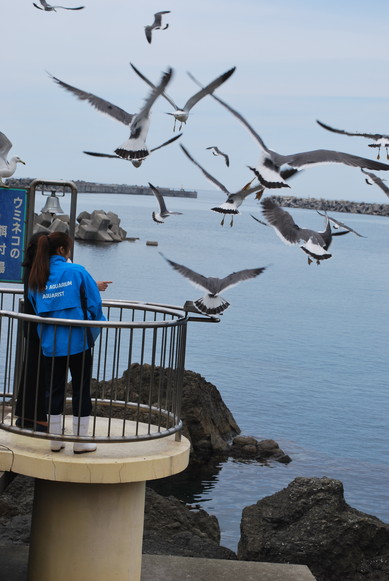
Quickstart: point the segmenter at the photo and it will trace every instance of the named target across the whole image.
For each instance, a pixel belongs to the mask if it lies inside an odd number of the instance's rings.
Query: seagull
[[[304,168],[327,163],[340,163],[351,166],[360,167],[377,170],[389,170],[389,165],[346,153],[323,149],[297,153],[287,155],[283,155],[269,149],[258,134],[244,118],[242,115],[214,94],[212,94],[212,97],[239,119],[248,130],[260,146],[261,152],[261,156],[259,162],[256,167],[248,167],[254,172],[261,184],[268,188],[273,188],[290,187],[282,176],[281,171],[282,166],[286,165],[295,172]],[[194,77],[190,75],[195,82],[199,84]]]
[[[361,170],[365,175],[369,176],[369,178],[365,178],[366,183],[369,185],[373,185],[374,183],[379,187],[380,187],[385,194],[389,197],[389,187],[385,185],[384,180],[383,180],[373,173],[361,169]]]
[[[83,6],[75,7],[55,6],[51,5],[46,2],[46,0],[39,0],[41,5],[42,6],[39,6],[33,2],[33,5],[37,8],[41,10],[48,11],[56,11],[56,9],[61,8],[59,9],[74,10],[80,10],[86,7]]]
[[[178,264],[170,260],[160,253],[163,258],[176,270],[190,281],[195,286],[207,292],[203,297],[194,301],[194,305],[198,311],[204,314],[211,315],[221,314],[231,304],[223,298],[219,293],[243,281],[251,279],[256,277],[264,272],[267,267],[247,269],[232,273],[222,279],[214,277],[206,277],[190,269],[183,265]]]
[[[242,189],[235,193],[230,193],[226,187],[208,172],[193,158],[185,147],[181,143],[180,146],[187,157],[201,170],[205,177],[220,189],[227,195],[227,200],[222,204],[210,210],[224,214],[221,224],[223,227],[226,214],[231,214],[231,219],[230,226],[233,226],[233,216],[240,213],[239,208],[246,197],[252,193],[263,193],[264,187],[260,184],[254,187],[250,188],[250,186],[253,180],[246,184]]]
[[[9,152],[12,147],[12,143],[4,133],[0,132],[0,186],[5,187],[9,187],[1,179],[11,177],[15,173],[16,169],[17,163],[21,163],[25,165],[25,163],[20,157],[16,156],[12,157],[8,162],[7,157]]]
[[[102,153],[87,151],[82,152],[90,156],[101,157],[121,159],[127,159],[115,154],[110,154]],[[181,133],[171,138],[155,148],[151,148],[149,151],[150,154],[155,151],[163,147],[172,143],[182,136],[182,133]],[[131,162],[134,167],[140,167],[144,159],[132,159]]]
[[[179,122],[180,126],[178,130],[181,130],[183,124],[186,124],[191,109],[204,97],[210,94],[230,77],[234,72],[236,67],[235,66],[220,76],[189,98],[182,108],[178,107],[174,101],[165,93],[163,91],[162,95],[176,111],[167,114],[174,116],[174,122],[173,131],[175,131],[176,123]],[[154,88],[154,84],[148,79],[131,63],[129,63],[138,76],[151,87]]]
[[[158,223],[164,223],[164,219],[172,215],[182,215],[182,212],[168,211],[165,203],[164,198],[161,192],[149,182],[149,185],[157,200],[159,204],[160,209],[159,213],[153,211],[152,216],[153,220]]]
[[[212,146],[205,148],[208,150],[212,150],[213,155],[217,156],[219,155],[224,157],[227,167],[229,167],[230,162],[229,161],[229,156],[221,151],[217,146]]]
[[[389,160],[389,150],[388,152],[389,144],[389,135],[381,134],[362,133],[354,132],[346,132],[348,131],[333,128],[325,124],[318,120],[316,121],[320,126],[329,131],[345,135],[352,136],[359,136],[364,137],[370,139],[374,141],[374,143],[371,143],[367,146],[374,148],[378,148],[377,159],[380,159],[380,151],[381,147],[384,147],[386,151],[386,156]]]
[[[336,222],[336,220],[330,218],[325,214],[324,216],[326,221],[324,231],[318,232],[310,229],[300,228],[294,221],[291,215],[270,198],[266,198],[261,202],[263,209],[263,213],[267,221],[274,229],[283,242],[290,245],[302,243],[300,247],[308,256],[308,263],[311,264],[312,260],[310,257],[314,258],[319,265],[321,260],[330,259],[332,255],[327,251],[332,241],[332,236],[346,234],[352,231],[356,233],[355,231],[339,222],[337,223],[348,229],[344,232],[334,233],[331,230],[330,221]]]
[[[168,24],[165,25],[167,26],[162,27],[162,15],[170,13],[172,11],[161,11],[154,14],[154,21],[152,25],[145,26],[145,33],[147,41],[151,44],[152,40],[152,32],[155,28],[155,30],[160,29],[164,30],[168,28]]]
[[[342,222],[330,216],[328,216],[326,212],[322,213],[321,212],[317,210],[317,213],[322,216],[328,219],[334,226],[334,228],[338,228],[340,227],[344,228],[347,232],[342,232],[336,233],[332,232],[332,236],[339,235],[341,235],[349,232],[353,233],[359,237],[361,237],[365,238],[365,236],[364,236],[353,229]]]
[[[170,67],[167,72],[163,74],[159,85],[154,87],[146,99],[142,108],[138,114],[131,114],[103,99],[92,94],[76,88],[50,75],[53,80],[62,87],[76,95],[81,100],[85,100],[98,110],[114,118],[129,127],[130,131],[130,137],[113,152],[122,158],[131,160],[135,165],[139,164],[139,160],[143,161],[148,156],[150,152],[146,144],[146,140],[149,128],[151,108],[155,101],[163,92],[172,77],[173,71]]]

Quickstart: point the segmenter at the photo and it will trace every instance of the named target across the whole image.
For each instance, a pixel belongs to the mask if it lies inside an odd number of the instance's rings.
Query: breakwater
[[[127,195],[154,195],[149,186],[145,186],[122,184],[109,184],[85,181],[81,180],[72,180],[77,189],[78,193],[122,194]],[[157,186],[163,196],[174,197],[197,198],[197,191],[193,190],[186,190],[182,188],[177,189]],[[11,187],[22,188],[28,189],[33,179],[31,178],[20,178],[18,179],[10,179],[6,181],[7,185]],[[50,187],[49,190],[60,189],[57,187]]]
[[[292,208],[312,209],[320,211],[365,214],[385,216],[389,216],[389,204],[374,203],[356,202],[341,200],[334,200],[311,198],[302,198],[290,196],[271,195],[272,199],[282,206]]]

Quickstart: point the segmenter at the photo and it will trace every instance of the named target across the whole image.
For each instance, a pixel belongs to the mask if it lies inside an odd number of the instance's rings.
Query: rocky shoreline
[[[389,577],[389,526],[375,517],[356,510],[345,502],[342,482],[328,478],[295,478],[286,488],[243,509],[241,524],[241,538],[236,552],[220,545],[220,528],[217,519],[198,506],[177,498],[171,494],[182,478],[221,470],[223,461],[232,456],[235,461],[268,463],[276,461],[286,463],[293,461],[273,440],[257,440],[249,435],[243,435],[232,414],[223,401],[218,388],[193,371],[184,371],[182,414],[185,436],[191,440],[190,464],[184,473],[147,483],[143,553],[152,554],[268,562],[303,564],[308,566],[318,581],[386,581]],[[34,484],[34,479],[18,475],[0,496],[0,545],[4,551],[9,545],[29,543]],[[150,383],[146,368],[142,365],[142,381],[146,392]],[[115,386],[119,391],[128,384],[125,373]],[[140,366],[136,363],[131,366],[131,377],[136,374]],[[102,387],[96,381],[92,388]],[[141,393],[143,388],[136,382]]]

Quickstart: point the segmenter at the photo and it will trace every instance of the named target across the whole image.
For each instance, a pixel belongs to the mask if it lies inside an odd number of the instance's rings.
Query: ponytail
[[[37,242],[36,252],[34,260],[32,264],[28,284],[29,288],[41,292],[45,289],[50,271],[50,257],[53,255],[58,254],[58,249],[63,247],[66,252],[72,248],[72,239],[65,233],[56,232],[48,235],[40,236]]]

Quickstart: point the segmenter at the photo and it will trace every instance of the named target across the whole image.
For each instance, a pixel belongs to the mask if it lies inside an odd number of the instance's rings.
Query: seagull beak
[[[20,164],[21,162],[23,165],[27,165],[26,164],[23,160],[20,159],[18,160]]]

